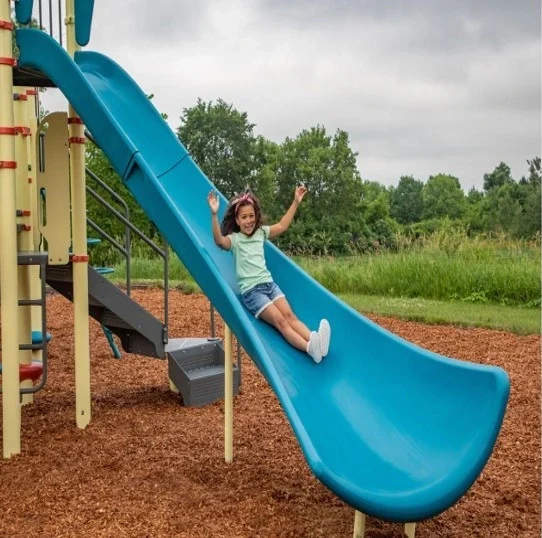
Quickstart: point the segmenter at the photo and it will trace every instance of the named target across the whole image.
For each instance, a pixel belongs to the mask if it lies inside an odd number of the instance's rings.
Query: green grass
[[[372,313],[430,323],[440,323],[508,330],[520,334],[540,334],[541,279],[540,274],[540,245],[538,241],[524,242],[505,239],[470,239],[460,234],[436,234],[426,240],[401,244],[398,252],[384,252],[344,258],[295,258],[297,263],[323,285],[362,313]],[[143,285],[162,286],[163,264],[160,259],[133,258],[132,263],[132,281]],[[198,293],[200,289],[177,257],[173,253],[170,257],[170,288],[176,288],[188,293]],[[118,264],[110,279],[122,285],[126,269],[124,264]]]
[[[404,298],[375,296],[351,294],[338,294],[341,299],[363,314],[377,314],[401,319],[417,321],[433,324],[447,324],[468,327],[480,327],[498,330],[503,330],[518,334],[541,334],[541,311],[537,308],[521,308],[508,306],[438,301],[419,298]]]
[[[403,298],[341,293],[337,295],[345,302],[363,314],[374,314],[432,324],[445,324],[469,327],[480,327],[498,330],[503,330],[522,335],[541,333],[541,311],[537,308],[525,308],[497,305],[477,304],[448,301],[439,301],[420,298]],[[192,280],[169,280],[170,289],[176,289],[186,293],[201,293],[199,286]],[[163,279],[137,279],[132,282],[133,286],[163,287]],[[125,281],[117,276],[109,278],[116,283],[123,284]]]
[[[441,252],[406,250],[396,253],[384,253],[342,258],[301,258],[296,260],[299,265],[333,293],[344,293],[395,297],[422,298],[443,301],[461,301],[475,303],[489,303],[514,306],[540,307],[540,259],[534,255],[522,256],[485,252],[483,256],[473,257],[471,253],[457,252],[451,255]]]
[[[156,258],[152,259],[146,258],[134,257],[131,261],[131,271],[132,279],[143,280],[152,280],[154,281],[163,280],[164,274],[164,264],[162,259]],[[179,281],[193,281],[192,277],[176,255],[171,254],[169,258],[169,279]],[[115,271],[113,280],[119,283],[125,281],[126,269],[126,265],[124,261],[114,266]]]

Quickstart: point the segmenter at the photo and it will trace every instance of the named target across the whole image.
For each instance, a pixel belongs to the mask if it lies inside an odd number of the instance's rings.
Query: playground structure
[[[185,405],[202,405],[223,396],[224,354],[222,342],[214,336],[214,323],[211,338],[168,338],[168,245],[157,246],[130,222],[127,204],[91,171],[84,167],[84,127],[74,110],[49,114],[38,123],[38,91],[24,87],[30,82],[51,87],[51,81],[35,72],[19,69],[6,58],[5,67],[14,67],[13,80],[18,82],[9,104],[15,125],[0,132],[15,139],[15,160],[2,162],[2,169],[16,171],[17,259],[19,277],[18,312],[2,319],[18,320],[17,354],[4,354],[3,369],[4,457],[20,452],[20,395],[23,404],[30,403],[33,394],[43,388],[47,377],[47,343],[51,336],[46,331],[45,283],[75,303],[78,313],[75,317],[77,418],[78,426],[84,428],[90,420],[88,325],[89,314],[99,321],[116,359],[121,355],[112,334],[119,336],[125,351],[168,360],[172,389],[181,393]],[[131,249],[130,239],[136,235],[145,242],[164,260],[164,321],[159,321],[131,299],[130,265]],[[90,266],[86,248],[102,240],[86,237],[87,225],[119,250],[126,258],[126,294],[103,277],[111,268]],[[121,220],[126,229],[124,244],[120,243],[86,216],[86,193],[95,198],[112,217]],[[16,6],[18,19],[28,21],[31,14],[31,3],[19,2]],[[68,4],[68,49],[74,49],[72,5]],[[120,207],[120,212],[84,181],[85,175]],[[85,3],[81,19],[87,22],[86,30],[90,31],[91,4]],[[239,391],[240,365],[233,368],[234,392]],[[8,339],[16,334],[8,322],[5,326],[7,347],[15,344]],[[10,376],[18,369],[14,386]],[[69,181],[82,173],[83,180]],[[3,30],[12,30],[9,22]],[[42,251],[46,241],[47,252]]]
[[[11,57],[10,3],[4,1],[0,16],[0,83],[0,174],[2,190],[0,260],[1,281],[3,425],[4,458],[20,452],[20,396],[36,390],[30,378],[19,384],[19,376],[37,360],[29,354],[42,352],[42,382],[47,377],[46,337],[28,349],[24,339],[39,327],[19,305],[42,311],[41,336],[46,334],[44,296],[37,300],[38,273],[17,264],[23,250],[31,253],[30,261],[40,267],[41,278],[75,303],[76,424],[83,429],[90,421],[88,313],[118,335],[126,351],[169,359],[170,377],[177,389],[189,390],[191,382],[175,364],[197,356],[182,343],[169,338],[163,324],[151,316],[88,264],[84,143],[84,125],[108,157],[116,171],[194,277],[277,394],[312,471],[330,489],[356,510],[354,536],[363,536],[364,514],[405,523],[407,535],[414,536],[414,522],[440,513],[458,500],[474,482],[491,454],[505,411],[509,386],[504,370],[468,364],[432,354],[400,339],[368,321],[316,283],[272,245],[266,246],[270,269],[300,315],[314,325],[323,311],[333,325],[334,337],[329,358],[318,367],[287,345],[273,329],[250,317],[240,304],[230,255],[217,249],[212,240],[205,197],[212,186],[134,81],[114,61],[97,53],[78,51],[90,38],[93,1],[66,1],[67,52],[46,32],[27,28],[16,31],[20,52],[19,73],[14,72]],[[25,125],[13,100],[13,81],[24,77],[59,87],[70,102],[69,114],[56,113],[44,119],[43,170],[36,172],[37,123]],[[226,393],[226,460],[232,461],[231,403],[235,385],[231,354],[231,331],[225,330],[225,364],[214,368],[220,359],[216,341],[194,342],[190,349],[206,348],[205,359],[224,385]],[[28,24],[32,13],[32,1],[16,2],[18,22]],[[26,158],[36,176],[29,184],[24,164],[20,167],[23,133],[26,138]],[[41,233],[48,242],[48,253],[40,253]],[[356,333],[363,343],[361,350],[350,337]]]

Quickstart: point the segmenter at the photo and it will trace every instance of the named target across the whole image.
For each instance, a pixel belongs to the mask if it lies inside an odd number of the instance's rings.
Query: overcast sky
[[[146,93],[153,93],[155,107],[168,114],[171,127],[178,127],[183,108],[194,106],[199,96],[206,101],[222,98],[247,114],[257,133],[278,142],[320,123],[331,135],[337,129],[348,131],[352,149],[358,153],[358,167],[362,178],[395,185],[402,174],[424,180],[439,172],[457,175],[465,191],[482,187],[484,173],[490,172],[502,161],[508,163],[516,180],[527,173],[526,160],[541,154],[541,17],[539,0],[291,0],[155,0],[96,0],[91,41],[87,48],[110,56],[132,75]],[[44,105],[51,111],[63,108],[62,99],[49,90]]]

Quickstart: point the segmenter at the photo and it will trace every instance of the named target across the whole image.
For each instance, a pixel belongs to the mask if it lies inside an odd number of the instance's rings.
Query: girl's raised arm
[[[278,223],[274,224],[270,227],[270,231],[269,238],[271,239],[280,235],[284,233],[288,229],[292,222],[296,213],[298,207],[307,192],[308,192],[306,186],[300,185],[296,187],[294,196],[294,200],[289,208],[281,219]]]
[[[212,215],[212,227],[213,237],[216,245],[226,250],[230,250],[231,246],[231,242],[230,238],[222,235],[218,221],[217,214],[219,207],[219,200],[216,192],[212,191],[208,195],[207,199]]]

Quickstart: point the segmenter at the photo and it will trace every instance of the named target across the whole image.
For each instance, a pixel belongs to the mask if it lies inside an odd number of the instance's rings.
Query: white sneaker
[[[320,348],[322,357],[326,357],[328,353],[329,349],[331,330],[329,322],[325,319],[322,319],[319,325],[318,334],[320,342]]]
[[[321,354],[319,337],[316,331],[311,332],[309,341],[307,345],[307,352],[311,357],[317,364],[321,362],[322,358],[322,354]]]

